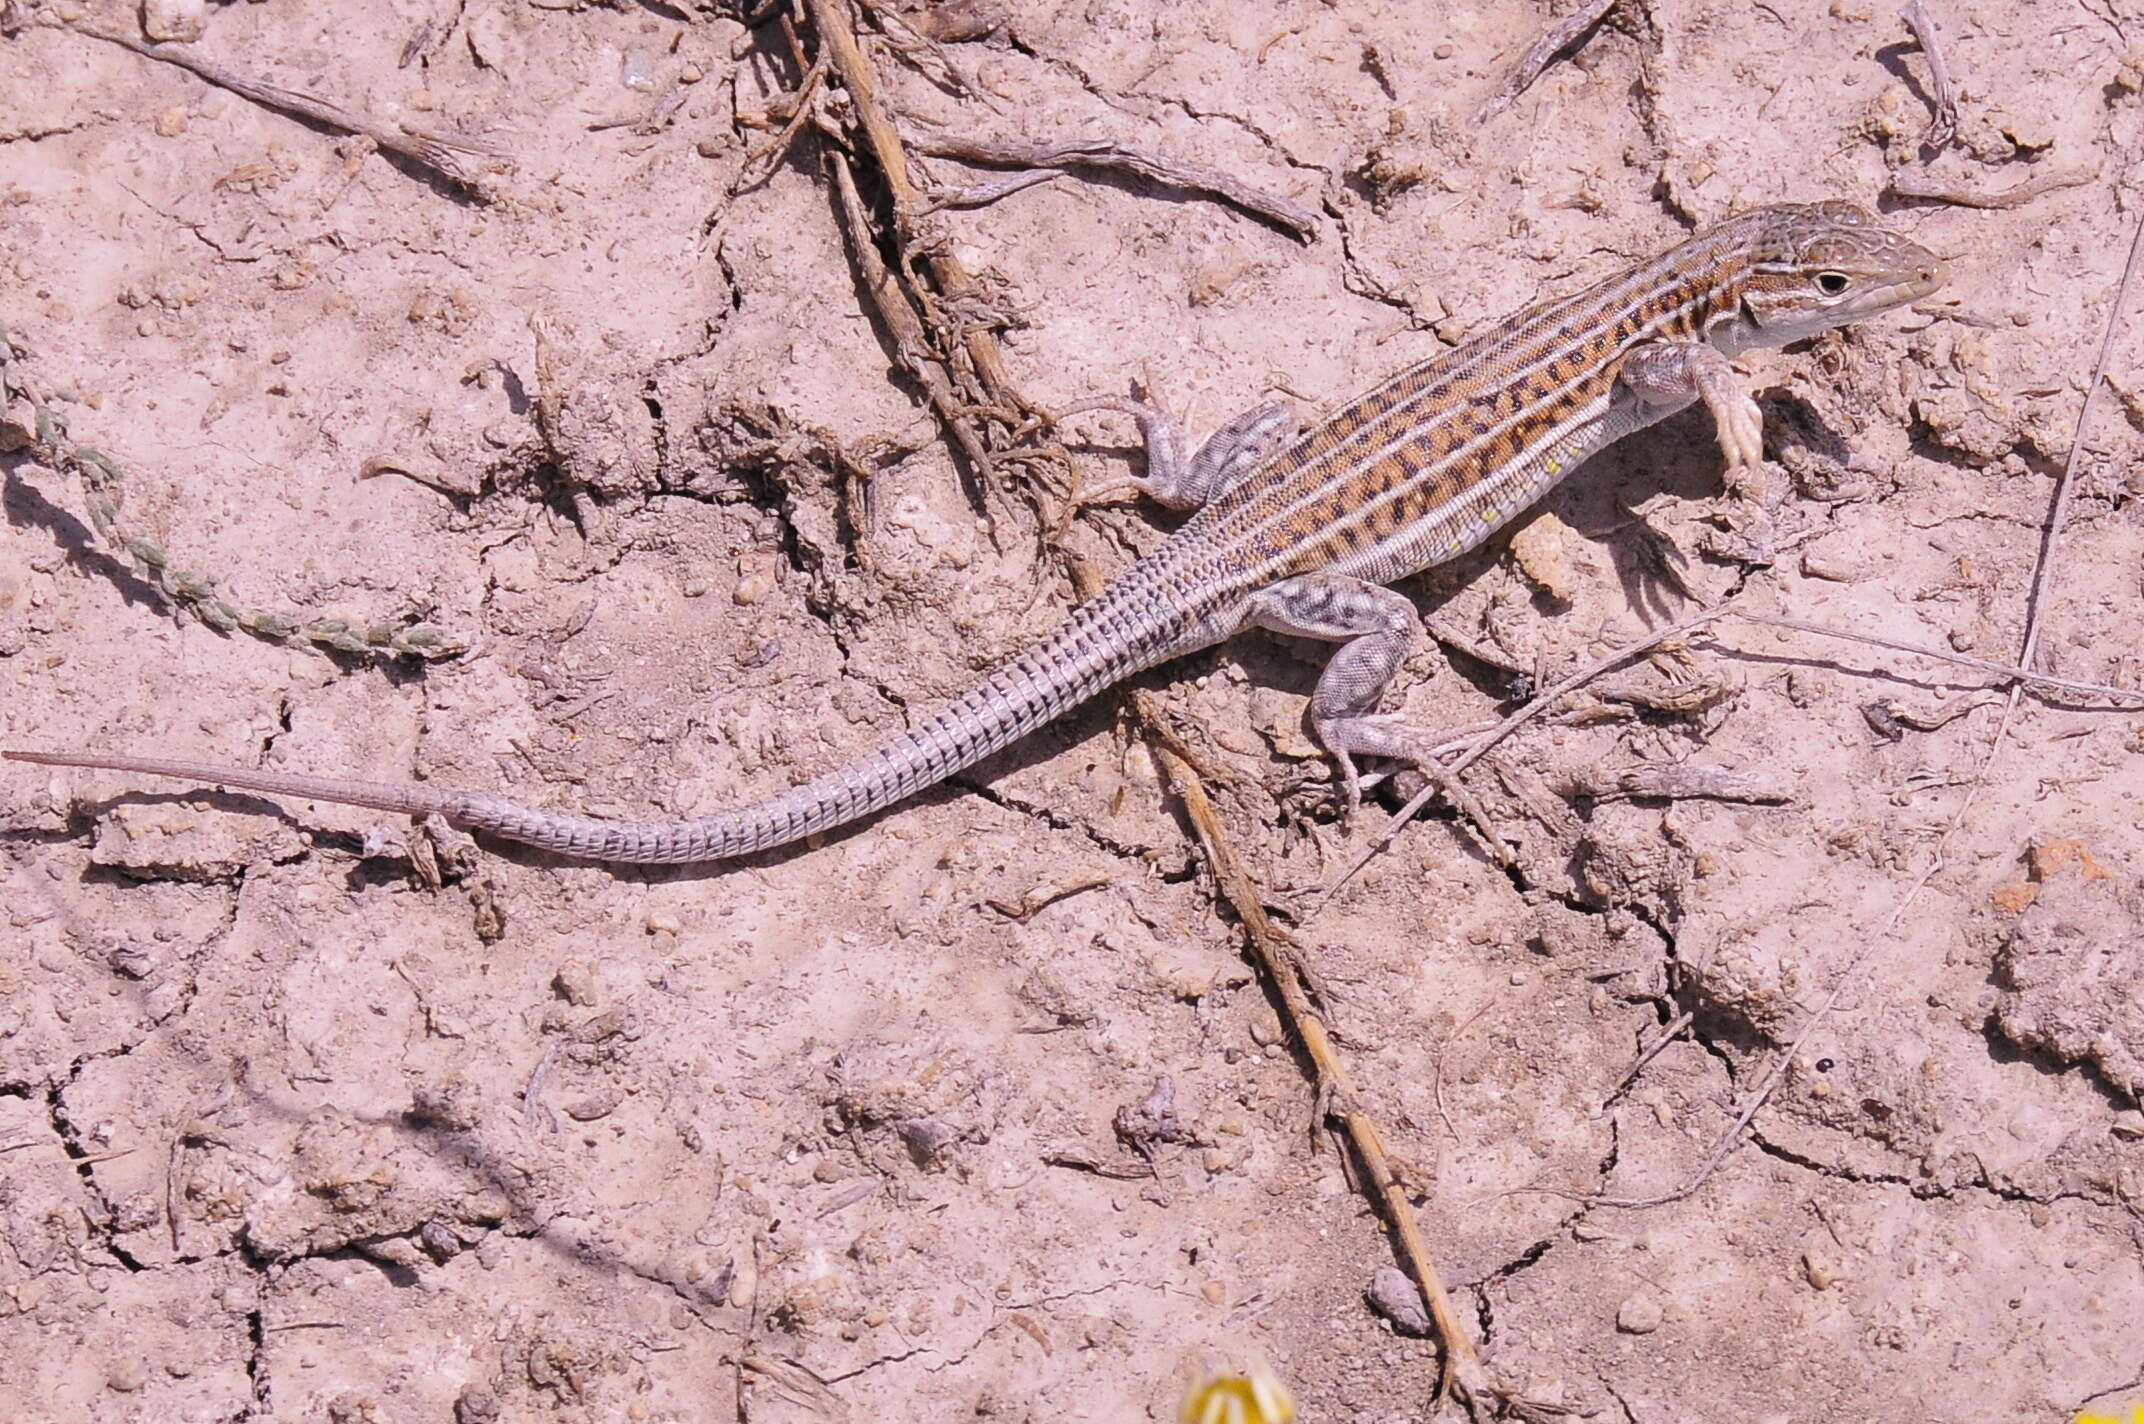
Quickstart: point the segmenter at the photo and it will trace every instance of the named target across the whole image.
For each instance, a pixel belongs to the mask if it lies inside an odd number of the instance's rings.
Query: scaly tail
[[[97,752],[6,750],[0,756],[15,761],[143,774],[419,816],[439,813],[451,824],[582,859],[620,863],[683,863],[717,861],[781,845],[851,821],[925,788],[1011,743],[1110,685],[1181,651],[1184,622],[1154,598],[1154,584],[1134,574],[1086,606],[1035,648],[997,670],[963,697],[871,753],[768,799],[702,819],[670,822],[619,822],[541,809],[488,793],[382,783]]]

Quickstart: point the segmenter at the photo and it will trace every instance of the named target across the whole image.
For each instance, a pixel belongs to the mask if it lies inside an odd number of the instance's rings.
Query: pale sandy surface
[[[1201,1350],[1269,1359],[1315,1421],[1422,1417],[1435,1356],[1363,1304],[1391,1246],[1351,1183],[1156,776],[1106,698],[951,785],[817,847],[702,872],[616,873],[488,847],[475,885],[425,891],[383,817],[18,767],[0,771],[0,1417],[23,1420],[1165,1419]],[[476,647],[428,668],[340,663],[180,621],[90,538],[79,480],[10,454],[0,529],[0,742],[123,746],[506,790],[545,803],[655,816],[713,810],[859,751],[1051,624],[1071,595],[1015,518],[992,540],[861,300],[815,149],[727,207],[720,197],[767,133],[738,124],[795,79],[766,29],[665,4],[267,2],[209,6],[200,55],[372,113],[482,135],[518,160],[492,205],[170,68],[35,24],[0,42],[0,313],[87,443],[121,463],[128,516],[247,605],[436,621]],[[2144,743],[2137,718],[2026,698],[1956,833],[2001,707],[1879,738],[1868,703],[1932,724],[1978,675],[1894,653],[1739,627],[1509,742],[1473,784],[1519,858],[1508,874],[1449,818],[1417,826],[1302,931],[1369,1105],[1411,1173],[1423,1226],[1496,1370],[1540,1399],[1610,1422],[2053,1421],[2144,1376]],[[1057,182],[942,222],[1003,313],[1015,378],[1052,406],[1155,378],[1209,423],[1279,388],[1325,406],[1536,297],[1571,288],[1753,202],[1878,195],[1925,125],[1924,62],[1885,2],[1651,0],[1652,34],[1610,25],[1498,119],[1466,120],[1549,16],[1540,6],[1133,0],[1013,6],[1008,26],[946,52],[972,91],[959,96],[879,51],[905,121],[1032,137],[1107,135],[1229,170],[1323,211],[1314,242],[1146,182]],[[1938,301],[1751,367],[1778,460],[1770,563],[1723,525],[1716,446],[1694,412],[1631,442],[1555,497],[1569,598],[1540,595],[1500,542],[1408,589],[1441,628],[1551,679],[1685,606],[1644,572],[1665,543],[1705,597],[2008,661],[2135,206],[2115,185],[2144,136],[2127,2],[1938,3],[1965,115],[1937,174],[1988,190],[2055,168],[2100,175],[2010,212],[1894,203],[1894,222],[1959,260]],[[1300,906],[1370,833],[1330,823],[1300,717],[1323,650],[1254,637],[1146,680],[1205,733],[1222,813],[1275,898]],[[2085,448],[2043,640],[2053,671],[2135,686],[2144,616],[2144,324],[2132,320]],[[737,405],[759,402],[877,459],[859,558],[804,439],[784,481],[738,462]],[[1642,762],[1763,773],[1788,803],[1570,801],[1572,774]],[[1687,1181],[1778,1051],[1852,972],[1744,1143],[1697,1193],[1657,1208],[1583,1207],[1563,1193],[1648,1197]],[[1402,705],[1425,724],[1460,728],[1511,709],[1509,676],[1459,654]],[[1145,1164],[1111,1129],[1167,1080],[1182,1130]],[[1118,567],[1156,526],[1129,509],[1093,515],[1069,536]],[[561,403],[548,456],[531,409],[542,326]],[[1125,469],[1123,422],[1082,418],[1091,472]],[[1695,1026],[1612,1097],[1644,1043],[1685,1010]],[[138,34],[132,4],[82,12]]]

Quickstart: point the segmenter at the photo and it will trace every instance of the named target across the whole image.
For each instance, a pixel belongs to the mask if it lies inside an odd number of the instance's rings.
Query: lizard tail
[[[671,822],[626,822],[547,810],[488,793],[346,779],[163,758],[80,751],[5,750],[0,756],[20,762],[129,772],[419,816],[439,813],[455,826],[587,860],[617,863],[689,863],[718,861],[785,844],[854,820],[925,788],[1011,743],[1110,685],[1179,651],[1172,626],[1131,598],[1104,593],[1033,649],[998,669],[966,694],[874,751],[775,796],[709,817]]]

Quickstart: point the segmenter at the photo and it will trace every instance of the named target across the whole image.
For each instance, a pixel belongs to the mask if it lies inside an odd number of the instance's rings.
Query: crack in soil
[[[1122,1280],[1114,1280],[1095,1287],[1053,1293],[1005,1306],[1000,1316],[956,1353],[950,1355],[929,1346],[916,1346],[897,1354],[882,1356],[844,1373],[828,1376],[825,1383],[832,1384],[852,1379],[885,1365],[901,1363],[919,1355],[930,1354],[943,1357],[936,1363],[923,1365],[926,1371],[935,1374],[964,1364],[991,1336],[1007,1326],[1015,1324],[1013,1315],[1067,1300],[1089,1298],[1139,1283]]]
[[[81,1213],[91,1235],[111,1258],[131,1274],[140,1274],[149,1268],[118,1243],[117,1209],[95,1177],[93,1155],[84,1147],[83,1133],[69,1117],[62,1097],[66,1089],[72,1086],[88,1063],[102,1058],[121,1057],[132,1051],[132,1044],[115,1050],[84,1055],[75,1059],[65,1081],[46,1089],[47,1121],[95,1207]]]
[[[972,794],[1001,808],[1056,830],[1077,833],[1114,858],[1134,863],[1143,869],[1151,865],[1160,875],[1164,883],[1180,883],[1195,876],[1198,871],[1187,847],[1183,850],[1175,869],[1151,858],[1152,852],[1119,842],[1084,820],[1066,815],[1049,807],[1027,802],[985,783],[958,774],[947,778],[943,784]]]
[[[1752,1126],[1748,1138],[1765,1156],[1793,1167],[1839,1182],[1905,1188],[1915,1199],[1956,1200],[1982,1195],[2004,1203],[2049,1206],[2069,1200],[2093,1206],[2133,1209],[2116,1195],[2069,1189],[2041,1196],[2016,1186],[1999,1183],[1983,1175],[1979,1182],[1945,1182],[1915,1179],[1902,1174],[1873,1172],[1821,1161],[1767,1139]]]

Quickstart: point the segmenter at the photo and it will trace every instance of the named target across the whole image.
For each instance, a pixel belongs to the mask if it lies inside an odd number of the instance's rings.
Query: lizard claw
[[[1720,443],[1727,460],[1730,476],[1742,471],[1760,469],[1763,462],[1763,422],[1760,408],[1747,393],[1738,389],[1707,398],[1708,404],[1715,419]]]
[[[1395,713],[1320,720],[1316,729],[1336,767],[1335,786],[1341,797],[1341,825],[1348,827],[1361,807],[1364,790],[1385,780],[1388,773],[1381,770],[1366,776],[1356,767],[1355,754],[1364,754],[1411,766],[1422,766],[1429,758],[1424,737]]]
[[[1351,827],[1362,802],[1362,780],[1352,757],[1345,748],[1329,746],[1328,750],[1335,763],[1335,788],[1340,794],[1340,823],[1343,829]]]

